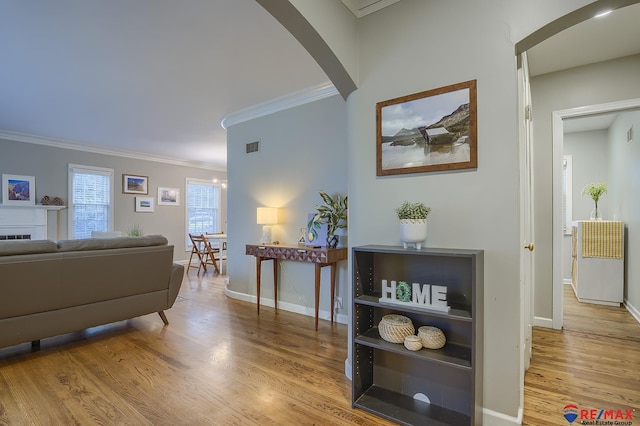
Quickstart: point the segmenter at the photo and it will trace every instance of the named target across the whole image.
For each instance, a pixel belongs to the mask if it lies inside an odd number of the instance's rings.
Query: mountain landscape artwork
[[[2,174],[2,203],[6,205],[31,205],[35,204],[35,178],[32,176],[25,176]]]
[[[475,81],[472,81],[377,103],[377,174],[380,175],[434,171],[477,167]]]

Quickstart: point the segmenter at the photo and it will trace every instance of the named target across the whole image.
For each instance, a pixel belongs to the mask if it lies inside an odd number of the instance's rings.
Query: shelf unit
[[[353,296],[353,319],[352,400],[353,406],[405,425],[482,425],[483,307],[483,250],[440,249],[424,248],[419,250],[388,246],[370,246],[352,248]],[[382,280],[401,280],[412,283],[447,285],[447,298],[451,309],[448,313],[421,309],[413,306],[392,306],[379,303],[382,292]],[[446,345],[439,350],[422,349],[418,351],[409,351],[401,344],[390,343],[380,338],[378,325],[383,316],[392,313],[403,315],[411,319],[416,329],[424,325],[435,326],[443,330],[447,339]]]

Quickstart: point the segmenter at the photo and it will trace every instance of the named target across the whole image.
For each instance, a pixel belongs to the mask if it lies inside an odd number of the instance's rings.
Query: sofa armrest
[[[167,309],[172,307],[174,303],[177,298],[183,280],[184,274],[184,265],[173,263],[173,264],[170,276],[168,298],[168,305]]]

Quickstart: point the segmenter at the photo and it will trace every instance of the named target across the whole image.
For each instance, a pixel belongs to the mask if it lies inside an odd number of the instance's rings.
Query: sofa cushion
[[[62,240],[58,241],[57,248],[59,252],[94,250],[101,250],[123,248],[158,246],[167,245],[168,241],[163,235],[149,235],[148,236],[132,237],[98,238],[71,240]]]
[[[0,242],[0,256],[20,255],[29,254],[46,253],[57,252],[57,246],[55,242],[47,240],[4,240]]]

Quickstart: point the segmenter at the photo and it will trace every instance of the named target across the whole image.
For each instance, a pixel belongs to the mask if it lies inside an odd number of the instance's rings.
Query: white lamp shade
[[[257,207],[257,224],[266,225],[278,224],[278,212],[277,208],[267,207]]]

